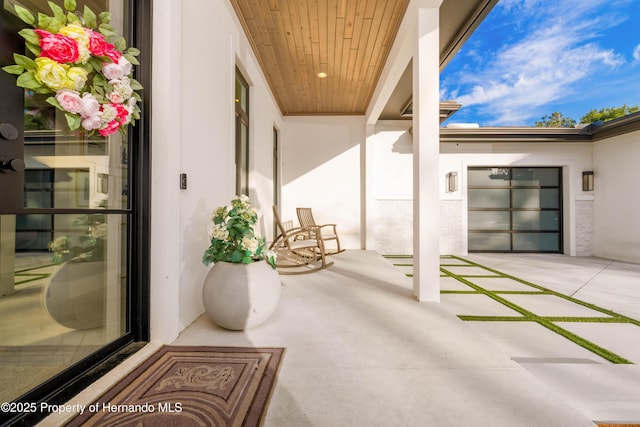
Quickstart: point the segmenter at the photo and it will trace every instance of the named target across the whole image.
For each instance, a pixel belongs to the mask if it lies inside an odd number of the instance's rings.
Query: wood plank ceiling
[[[367,108],[398,29],[410,0],[230,0],[256,54],[283,115],[365,114]],[[318,73],[327,73],[325,78],[318,77]]]

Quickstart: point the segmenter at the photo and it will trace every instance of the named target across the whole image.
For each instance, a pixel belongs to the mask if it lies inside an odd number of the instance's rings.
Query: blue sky
[[[543,116],[558,111],[577,121],[590,110],[626,105],[640,105],[640,0],[500,0],[474,33],[442,72],[440,78],[440,100],[455,100],[464,106],[444,124],[456,122],[478,123],[482,126],[531,126]]]

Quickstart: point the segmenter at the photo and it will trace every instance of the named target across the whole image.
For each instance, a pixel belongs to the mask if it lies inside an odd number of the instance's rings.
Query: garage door
[[[561,168],[557,167],[473,167],[468,169],[468,244],[470,252],[545,252],[560,253],[562,249],[562,208]]]

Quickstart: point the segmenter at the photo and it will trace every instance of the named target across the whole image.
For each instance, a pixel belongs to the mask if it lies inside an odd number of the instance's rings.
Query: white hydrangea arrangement
[[[222,206],[214,210],[209,234],[210,246],[205,250],[202,260],[205,265],[221,261],[248,264],[254,261],[264,260],[275,269],[276,256],[274,252],[268,249],[264,237],[256,234],[255,227],[258,220],[258,213],[252,206],[248,197],[243,195],[232,199],[230,205]]]

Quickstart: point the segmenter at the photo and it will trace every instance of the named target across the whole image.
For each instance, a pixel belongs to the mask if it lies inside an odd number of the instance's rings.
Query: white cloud
[[[635,61],[640,61],[640,44],[636,46],[633,52],[633,57]]]
[[[504,125],[522,124],[534,114],[536,108],[571,95],[577,88],[577,83],[602,70],[615,68],[624,63],[623,57],[612,50],[602,48],[594,42],[585,42],[595,37],[595,30],[605,24],[602,18],[585,19],[584,13],[586,8],[601,4],[603,0],[578,1],[572,1],[574,9],[565,10],[564,14],[548,16],[529,29],[529,34],[522,39],[510,45],[503,46],[483,68],[472,73],[462,71],[455,77],[464,86],[456,100],[464,106],[473,106],[493,113],[497,123]],[[506,4],[507,8],[523,7],[528,8],[535,4],[534,0],[511,0]],[[633,53],[635,58],[640,59],[640,44]],[[566,7],[568,2],[560,2],[562,6]],[[451,94],[457,89],[443,92]]]

